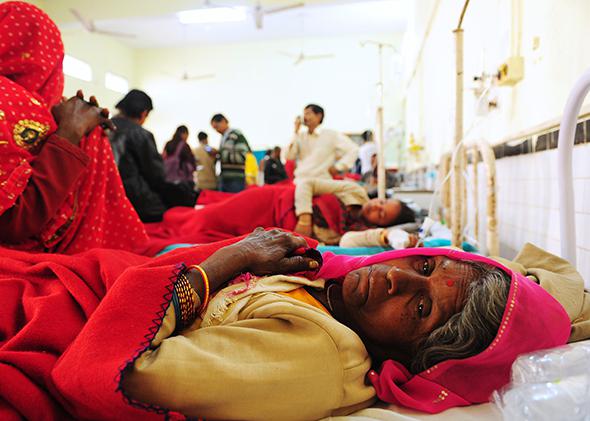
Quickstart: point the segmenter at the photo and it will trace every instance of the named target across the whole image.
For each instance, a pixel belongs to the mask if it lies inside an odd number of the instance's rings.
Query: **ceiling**
[[[210,0],[212,4],[248,7],[250,12],[246,21],[224,23],[183,25],[178,20],[175,12],[204,7],[205,1],[171,0],[164,1],[152,0],[104,0],[100,2],[65,0],[46,0],[44,7],[65,33],[79,31],[82,27],[71,14],[70,9],[75,7],[85,18],[94,20],[96,27],[105,30],[135,34],[135,38],[116,38],[123,43],[134,48],[150,48],[179,46],[189,44],[245,42],[284,38],[319,36],[334,36],[359,33],[401,32],[405,30],[410,0],[335,1],[321,0],[305,0],[305,7],[265,16],[263,30],[256,29],[252,12],[255,1]],[[298,2],[287,0],[277,1],[262,1],[263,8],[274,8]]]

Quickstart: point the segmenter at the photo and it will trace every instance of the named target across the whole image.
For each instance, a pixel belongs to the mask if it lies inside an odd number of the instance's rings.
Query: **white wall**
[[[40,8],[43,8],[46,4],[44,3],[48,0],[21,0],[24,1],[27,3],[30,3]],[[3,3],[12,0],[0,0],[0,3]]]
[[[587,19],[590,14],[590,3],[586,0],[522,0],[522,29],[520,38],[512,20],[511,10],[514,0],[488,0],[470,3],[464,22],[465,49],[464,53],[465,87],[471,87],[473,76],[485,71],[491,74],[511,53],[511,42],[520,40],[521,52],[525,59],[525,78],[513,88],[499,87],[494,90],[497,95],[499,107],[479,122],[468,138],[485,138],[492,143],[560,115],[571,87],[576,79],[590,64],[590,49],[576,46],[590,37],[590,26]],[[426,162],[438,162],[441,152],[449,150],[453,140],[454,102],[454,76],[455,56],[452,30],[457,24],[463,1],[447,0],[416,0],[414,15],[404,50],[408,73],[415,57],[430,14],[437,1],[440,3],[420,64],[406,94],[406,134],[413,133],[428,149]],[[465,129],[474,121],[475,95],[468,89],[465,93]],[[533,50],[534,37],[539,39],[539,48]]]
[[[525,60],[525,78],[513,88],[498,87],[496,91],[499,108],[476,120],[474,113],[475,96],[469,91],[465,92],[465,128],[477,120],[477,124],[467,140],[483,138],[492,144],[515,137],[560,116],[573,83],[590,64],[590,51],[582,42],[590,37],[590,26],[587,21],[590,11],[590,3],[586,0],[522,0],[522,16],[521,37],[512,21],[513,0],[489,0],[470,3],[464,22],[465,36],[465,86],[469,86],[473,76],[484,71],[491,72],[519,45]],[[556,150],[501,159],[497,161],[498,211],[501,254],[512,258],[525,242],[531,242],[559,255],[560,249],[558,183],[556,176]],[[456,26],[463,1],[441,0],[417,73],[408,88],[406,102],[406,133],[412,133],[426,145],[427,153],[424,162],[437,163],[443,151],[449,151],[453,142],[454,100],[454,49],[451,29]],[[590,201],[590,144],[575,146],[573,167],[575,180],[578,268],[590,286]],[[415,21],[410,26],[413,30],[406,39],[405,57],[415,56],[430,13],[437,0],[416,0]],[[485,202],[480,194],[480,208],[482,235],[484,230]],[[480,163],[479,179],[480,191],[485,191],[484,171]],[[534,38],[538,38],[538,48],[534,48]]]
[[[559,204],[558,199],[559,185],[555,175],[557,171],[557,150],[553,150],[501,159],[496,162],[498,202],[498,228],[502,256],[513,258],[526,242],[530,242],[559,256],[560,254]],[[574,150],[574,177],[575,215],[577,242],[577,268],[586,281],[586,286],[590,288],[590,164],[590,144],[577,145]],[[480,163],[478,169],[480,232],[481,243],[485,247],[486,184],[484,164]],[[473,216],[472,193],[469,192],[470,223],[469,230],[473,234]],[[468,172],[472,181],[472,167]]]
[[[79,30],[63,30],[62,36],[66,53],[89,64],[92,68],[94,78],[89,83],[66,75],[64,95],[69,96],[74,95],[78,89],[82,89],[87,97],[94,93],[102,106],[106,106],[114,113],[114,105],[125,95],[106,88],[104,84],[105,72],[112,72],[129,80],[130,88],[135,87],[135,56],[134,50],[122,44],[115,38],[92,34]]]
[[[322,105],[326,111],[325,125],[346,132],[357,132],[374,127],[377,98],[376,83],[378,79],[377,50],[373,47],[360,48],[359,41],[367,39],[376,39],[399,44],[394,35],[370,34],[364,36],[352,36],[333,38],[293,39],[243,44],[232,44],[170,49],[137,49],[137,83],[154,99],[154,110],[146,122],[146,127],[153,131],[160,146],[171,137],[177,125],[186,124],[191,131],[191,141],[196,142],[196,133],[201,130],[207,131],[213,144],[218,144],[219,135],[210,128],[209,121],[214,113],[223,112],[232,125],[243,130],[253,148],[257,149],[287,144],[291,136],[294,118],[310,101]],[[399,103],[400,80],[394,80],[394,52],[385,52],[387,83],[387,121],[392,124],[400,120],[401,114]],[[293,66],[294,59],[280,54],[280,52],[300,53],[301,49],[307,54],[334,54],[334,58],[304,62],[297,66]],[[182,81],[177,78],[186,70],[191,75],[215,73],[215,79]]]

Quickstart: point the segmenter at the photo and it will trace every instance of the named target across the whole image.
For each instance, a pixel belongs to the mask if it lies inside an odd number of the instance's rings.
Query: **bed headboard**
[[[475,221],[474,230],[476,239],[479,241],[479,219],[478,196],[479,196],[477,179],[478,175],[477,165],[481,155],[486,173],[486,183],[487,187],[486,196],[487,207],[486,224],[486,247],[488,255],[499,256],[499,242],[497,208],[496,177],[496,168],[494,151],[488,142],[482,140],[467,149],[472,155],[472,162],[474,169],[474,181],[473,200],[475,216]],[[452,198],[451,191],[448,175],[451,170],[452,163],[452,155],[448,153],[442,156],[439,166],[439,182],[442,183],[440,189],[443,217],[450,229],[456,233],[461,230],[461,226],[465,226],[467,221],[467,194],[466,183],[463,183],[461,199],[462,210],[461,215],[463,224],[457,225],[454,223],[455,219],[450,217],[452,210]]]

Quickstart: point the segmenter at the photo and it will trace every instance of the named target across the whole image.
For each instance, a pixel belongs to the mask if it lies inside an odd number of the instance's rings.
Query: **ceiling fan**
[[[209,74],[191,75],[186,71],[184,71],[179,77],[166,72],[164,74],[172,77],[180,79],[182,81],[202,80],[215,78],[217,76],[214,74]]]
[[[305,61],[322,59],[333,58],[335,54],[316,54],[314,55],[306,54],[302,51],[298,54],[294,54],[286,52],[280,52],[280,54],[290,57],[294,59],[293,65],[295,66],[299,65]]]
[[[257,29],[263,29],[264,19],[265,15],[270,15],[294,9],[300,8],[305,6],[305,3],[301,2],[295,3],[288,5],[275,8],[268,9],[264,9],[259,0],[255,6],[253,11],[255,23]]]
[[[287,10],[298,9],[306,5],[302,1],[282,6],[269,9],[262,8],[262,3],[258,0],[255,6],[253,6],[251,12],[257,29],[262,29],[264,25],[264,17],[267,15],[273,15],[277,13],[286,12]],[[208,0],[204,0],[202,9],[232,9],[236,10],[241,9],[245,9],[245,7],[234,5],[224,4],[223,2],[219,3],[216,1]]]
[[[93,20],[85,18],[77,9],[70,9],[70,11],[74,16],[81,24],[85,30],[91,33],[95,33],[110,36],[118,37],[135,38],[136,36],[135,34],[104,30],[97,28]]]

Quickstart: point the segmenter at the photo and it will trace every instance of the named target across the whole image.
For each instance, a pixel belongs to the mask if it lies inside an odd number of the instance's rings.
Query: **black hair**
[[[395,219],[391,225],[399,225],[407,223],[411,223],[416,222],[416,214],[404,201],[400,201],[401,207],[400,212],[396,219]]]
[[[324,109],[320,106],[316,104],[309,104],[304,108],[306,109],[310,109],[316,114],[321,114],[320,124],[323,122],[325,115]]]
[[[361,136],[364,142],[367,142],[372,140],[373,138],[373,133],[371,130],[367,130],[363,132]]]
[[[141,118],[141,114],[145,111],[151,111],[153,107],[152,99],[144,92],[140,90],[134,89],[126,94],[124,98],[119,101],[116,105],[116,109],[120,110],[126,116],[130,118]]]
[[[173,136],[173,140],[179,138],[181,134],[188,134],[189,132],[187,126],[183,125],[179,126],[178,126]]]
[[[218,113],[219,114],[215,114],[211,119],[211,122],[217,122],[228,121],[226,117],[222,114]]]
[[[208,137],[207,133],[206,133],[202,131],[200,131],[197,136],[199,141],[202,141],[208,138]]]
[[[275,146],[273,149],[273,151],[279,151],[279,152],[281,151],[281,147],[279,146]]]
[[[182,126],[178,126],[171,140],[167,142],[164,149],[167,155],[171,155],[174,154],[178,146],[178,143],[182,141],[181,136],[183,133],[188,135],[189,131],[185,125],[180,125]]]

